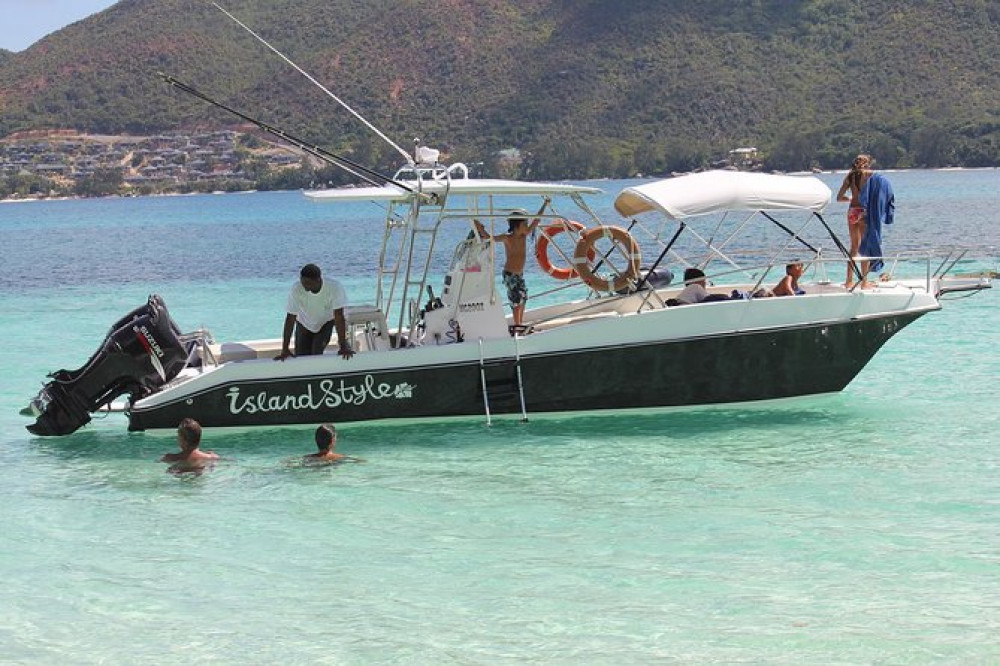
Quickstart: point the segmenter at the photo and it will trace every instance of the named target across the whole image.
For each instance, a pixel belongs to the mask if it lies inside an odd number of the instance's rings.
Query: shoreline
[[[226,191],[222,190],[201,192],[167,192],[151,194],[118,194],[90,197],[77,195],[43,196],[31,196],[23,198],[0,198],[0,204],[32,203],[52,201],[73,201],[151,197],[174,197],[204,195],[243,194],[266,191],[275,192],[283,192],[306,191],[302,188],[285,190],[260,190],[256,188],[251,188],[243,190]],[[946,167],[922,168],[899,168],[877,169],[885,173],[898,173],[914,171],[955,172],[995,171],[1000,170],[1000,166],[988,167]],[[764,172],[788,175],[818,175],[823,174],[838,175],[847,173],[849,169],[834,169],[832,170],[785,172]],[[583,179],[566,178],[555,181],[537,181],[541,182],[568,182],[572,181],[587,182],[597,182],[623,179],[608,177]],[[664,176],[654,176],[645,175],[633,177],[637,179],[650,179],[660,178]]]

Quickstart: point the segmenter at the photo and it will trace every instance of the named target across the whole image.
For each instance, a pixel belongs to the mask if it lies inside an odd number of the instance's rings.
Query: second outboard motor
[[[188,354],[177,327],[170,317],[164,303],[158,295],[151,295],[145,305],[127,314],[112,326],[105,341],[85,365],[74,371],[60,370],[50,375],[51,380],[32,401],[27,411],[37,421],[26,428],[34,434],[46,436],[70,434],[90,421],[90,413],[110,403],[119,396],[128,393],[133,401],[146,396],[175,377],[186,365]]]

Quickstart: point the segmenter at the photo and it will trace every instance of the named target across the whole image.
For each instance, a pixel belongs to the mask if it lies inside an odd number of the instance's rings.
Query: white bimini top
[[[708,171],[657,181],[623,190],[615,200],[615,209],[626,218],[650,211],[659,211],[676,220],[719,212],[740,210],[761,211],[796,210],[822,211],[830,202],[832,195],[831,190],[815,176],[793,176],[731,171]]]

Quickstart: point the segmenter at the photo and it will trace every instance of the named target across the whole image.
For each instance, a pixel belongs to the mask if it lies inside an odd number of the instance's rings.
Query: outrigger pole
[[[296,70],[319,88],[365,125],[369,129],[386,142],[402,155],[407,164],[414,164],[414,158],[347,104],[289,58],[282,53],[224,8],[216,2],[211,2],[214,6]]]
[[[278,128],[256,119],[211,98],[192,87],[160,71],[159,75],[167,83],[176,88],[253,124],[267,133],[277,137],[290,144],[327,163],[343,169],[370,184],[381,187],[386,184],[391,184],[411,193],[416,192],[413,188],[358,163],[300,139]]]

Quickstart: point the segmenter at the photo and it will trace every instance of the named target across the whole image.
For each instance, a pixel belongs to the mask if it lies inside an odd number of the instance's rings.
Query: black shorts
[[[298,322],[296,322],[295,329],[295,356],[319,355],[323,353],[331,339],[335,321],[330,319],[317,333],[310,331]]]

